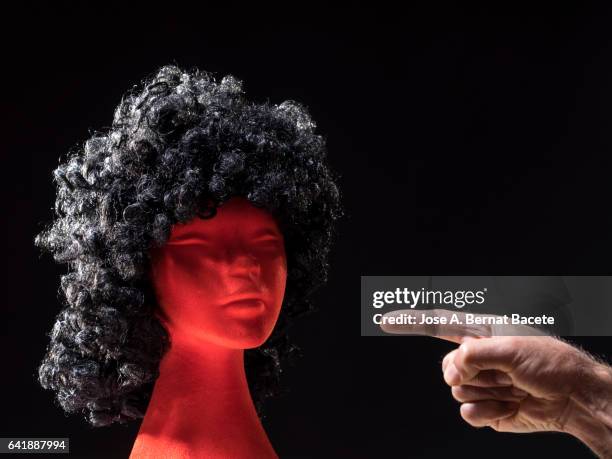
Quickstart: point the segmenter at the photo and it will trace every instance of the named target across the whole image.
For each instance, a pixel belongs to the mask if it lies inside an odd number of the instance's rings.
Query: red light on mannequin
[[[265,210],[255,207],[246,198],[236,197],[219,206],[216,216],[209,219],[195,218],[188,223],[175,225],[166,244],[151,251],[151,276],[159,306],[158,315],[170,334],[171,347],[160,363],[160,375],[130,457],[277,457],[254,409],[244,370],[244,349],[261,346],[272,333],[281,309],[287,276],[287,264],[283,237],[273,216]]]
[[[269,337],[279,315],[285,288],[287,268],[283,237],[273,217],[265,210],[255,207],[247,199],[237,197],[230,200],[218,208],[217,215],[210,219],[195,218],[187,224],[174,226],[167,244],[163,247],[152,251],[152,277],[162,314],[162,320],[171,335],[180,334],[207,341],[221,346],[244,349],[259,346]]]

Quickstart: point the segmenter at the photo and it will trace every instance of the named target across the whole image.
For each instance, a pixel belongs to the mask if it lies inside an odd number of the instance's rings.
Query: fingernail
[[[512,384],[512,380],[510,376],[508,374],[504,373],[500,373],[496,375],[495,379],[497,384],[504,385],[508,385]]]
[[[528,395],[528,393],[527,392],[513,386],[511,389],[512,394],[518,397],[524,397]]]

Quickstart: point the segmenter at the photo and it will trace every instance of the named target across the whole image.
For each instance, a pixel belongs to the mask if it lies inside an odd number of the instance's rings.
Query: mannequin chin
[[[181,334],[229,348],[244,349],[257,347],[264,343],[272,332],[280,312],[286,284],[287,264],[283,237],[276,222],[270,213],[254,206],[246,198],[234,197],[219,207],[215,216],[209,219],[196,218],[185,224],[178,224],[173,227],[168,241],[164,246],[151,251],[152,266],[151,274],[159,305],[158,316],[170,333],[171,339]]]

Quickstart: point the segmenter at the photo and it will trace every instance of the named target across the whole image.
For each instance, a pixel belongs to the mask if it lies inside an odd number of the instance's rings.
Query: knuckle
[[[464,401],[466,396],[465,391],[462,386],[452,386],[451,389],[452,396],[458,401]]]
[[[451,358],[451,354],[453,353],[449,353],[445,355],[442,361],[442,368],[444,371],[449,362]]]
[[[504,344],[508,349],[509,350],[514,350],[520,348],[523,342],[523,341],[522,337],[518,336],[507,336],[509,337],[504,337]]]
[[[462,343],[459,348],[461,352],[463,362],[466,363],[470,363],[474,358],[474,345],[470,343],[470,344],[466,343]]]
[[[477,421],[477,416],[474,415],[473,411],[468,404],[465,403],[461,405],[460,410],[460,414],[464,421],[468,423],[470,425],[474,427],[479,427],[479,425]]]

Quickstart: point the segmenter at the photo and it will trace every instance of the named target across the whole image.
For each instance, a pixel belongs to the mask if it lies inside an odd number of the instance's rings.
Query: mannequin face
[[[161,319],[173,339],[202,339],[224,347],[245,349],[259,346],[268,338],[272,331],[279,315],[285,290],[287,270],[283,237],[273,216],[263,209],[255,207],[245,198],[237,197],[229,200],[217,208],[217,214],[211,219],[196,218],[185,224],[177,224],[172,228],[170,238],[163,247],[152,249],[152,280],[162,315]]]

